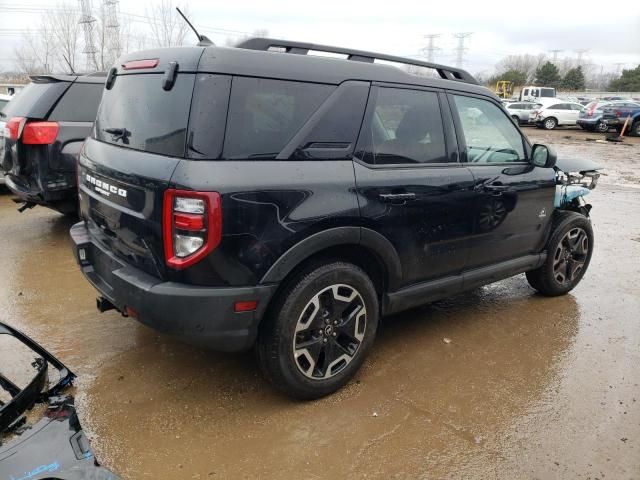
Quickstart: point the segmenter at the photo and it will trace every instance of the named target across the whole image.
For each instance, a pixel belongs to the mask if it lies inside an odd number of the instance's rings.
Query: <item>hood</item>
[[[574,158],[566,158],[558,158],[555,166],[556,168],[565,172],[584,172],[598,170],[603,168],[602,166],[593,161],[588,159]]]

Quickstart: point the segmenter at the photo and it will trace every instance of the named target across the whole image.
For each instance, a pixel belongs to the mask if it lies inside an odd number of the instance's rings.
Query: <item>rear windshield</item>
[[[94,122],[104,87],[104,84],[92,83],[74,83],[60,100],[52,112],[49,116],[49,120],[56,121],[79,122]]]
[[[191,74],[179,73],[172,89],[168,91],[163,90],[162,85],[163,74],[153,74],[123,75],[116,77],[112,88],[104,91],[96,119],[95,130],[95,138],[101,141],[138,150],[172,156],[184,156],[188,120],[195,75]]]
[[[4,118],[17,117],[24,117],[40,119],[44,119],[51,108],[69,86],[71,82],[48,82],[46,83],[32,83],[17,93],[1,112],[0,117]]]

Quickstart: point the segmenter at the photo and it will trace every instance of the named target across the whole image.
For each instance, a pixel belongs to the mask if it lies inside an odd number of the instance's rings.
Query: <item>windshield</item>
[[[97,140],[133,149],[171,156],[184,157],[189,112],[194,83],[194,74],[179,73],[172,89],[168,91],[163,90],[162,85],[163,74],[118,75],[111,89],[105,91],[98,112],[94,132]]]

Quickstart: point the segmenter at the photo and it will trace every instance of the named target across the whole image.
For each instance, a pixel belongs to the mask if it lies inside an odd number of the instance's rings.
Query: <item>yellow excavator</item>
[[[495,92],[500,98],[505,99],[512,97],[514,85],[512,81],[504,80],[499,80],[496,84]]]

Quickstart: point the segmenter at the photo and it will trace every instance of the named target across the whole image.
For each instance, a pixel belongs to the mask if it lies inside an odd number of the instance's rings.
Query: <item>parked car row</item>
[[[79,204],[80,222],[71,227],[72,248],[82,273],[98,292],[98,309],[118,311],[160,331],[212,349],[235,351],[255,348],[261,367],[274,386],[294,397],[310,400],[336,391],[354,376],[372,347],[380,317],[525,272],[532,287],[547,296],[564,295],[578,284],[589,266],[594,238],[584,195],[597,184],[597,166],[588,161],[560,162],[547,146],[531,144],[498,99],[464,70],[403,57],[258,37],[231,49],[203,45],[138,52],[121,57],[105,77],[38,76],[8,108],[4,159],[9,187],[29,206],[43,204],[69,214]],[[542,125],[568,123],[579,111],[552,98],[531,110],[528,118]],[[376,60],[433,68],[441,78],[420,77]],[[309,55],[310,50],[342,54],[346,59]]]

